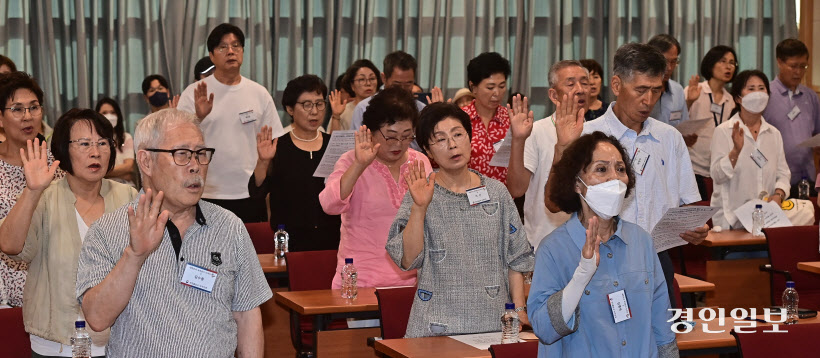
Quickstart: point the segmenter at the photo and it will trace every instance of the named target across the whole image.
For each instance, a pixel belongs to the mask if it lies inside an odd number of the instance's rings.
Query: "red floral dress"
[[[510,127],[510,120],[507,107],[502,106],[498,106],[496,110],[495,114],[489,123],[489,127],[485,126],[479,116],[475,106],[475,99],[470,104],[461,108],[470,116],[472,129],[471,151],[470,168],[471,168],[487,176],[505,183],[507,174],[507,167],[502,167],[490,166],[489,164],[496,151],[494,145],[499,144],[504,138]]]

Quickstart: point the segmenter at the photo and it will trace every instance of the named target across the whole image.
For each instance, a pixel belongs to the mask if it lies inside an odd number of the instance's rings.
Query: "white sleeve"
[[[567,324],[573,316],[574,312],[580,301],[581,296],[585,288],[593,276],[597,269],[596,262],[596,258],[597,254],[594,253],[592,259],[586,259],[582,256],[578,266],[575,271],[571,280],[563,290],[562,305],[562,317]]]

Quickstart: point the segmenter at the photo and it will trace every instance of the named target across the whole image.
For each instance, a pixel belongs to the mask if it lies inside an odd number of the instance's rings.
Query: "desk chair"
[[[3,332],[0,336],[0,350],[2,357],[15,358],[27,358],[31,357],[31,351],[29,335],[25,330],[23,321],[22,308],[16,307],[14,308],[0,309],[0,326]]]
[[[245,226],[256,250],[257,254],[271,254],[275,253],[274,232],[270,226],[270,222],[260,222],[256,223],[245,223]]]
[[[381,324],[381,337],[384,339],[395,339],[405,337],[408,322],[416,291],[416,286],[406,286],[404,287],[382,288],[376,288],[376,294],[379,305],[380,318]]]
[[[754,331],[754,333],[738,333],[733,330],[730,333],[735,337],[741,358],[796,357],[807,357],[816,354],[816,348],[809,342],[814,342],[820,334],[820,324],[801,324],[792,325],[780,325],[779,329],[786,332],[782,333],[764,332],[765,331],[771,330],[772,326],[758,326],[754,328],[743,329],[746,331]]]
[[[331,289],[334,276],[336,272],[336,262],[337,250],[325,250],[319,251],[287,252],[285,256],[287,266],[288,286],[290,291],[322,290]],[[292,343],[297,351],[297,355],[310,355],[310,352],[315,352],[315,342],[313,342],[313,316],[299,316],[291,310],[290,315],[290,330]],[[328,329],[338,329],[347,328],[347,320],[338,320],[330,323]]]
[[[768,228],[762,230],[767,238],[768,250],[772,268],[789,272],[796,284],[796,288],[800,296],[799,307],[816,310],[820,309],[820,275],[801,271],[796,268],[797,262],[820,261],[820,255],[818,251],[818,226],[796,226],[794,227]],[[785,279],[783,275],[770,275],[772,301],[773,305],[781,305],[781,296],[785,286]]]
[[[533,358],[537,357],[538,349],[538,341],[529,341],[525,342],[508,344],[498,344],[490,346],[489,350],[493,358]]]

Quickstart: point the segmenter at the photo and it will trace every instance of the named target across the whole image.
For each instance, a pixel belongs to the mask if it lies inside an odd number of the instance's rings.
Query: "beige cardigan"
[[[23,249],[21,253],[10,257],[29,263],[28,276],[23,295],[23,312],[25,328],[28,333],[50,340],[70,345],[69,339],[74,330],[74,323],[82,310],[75,296],[77,268],[82,242],[79,236],[75,207],[76,198],[70,189],[67,180],[63,178],[52,183],[43,193],[33,214],[31,223]],[[109,213],[132,201],[138,194],[131,186],[103,179],[100,194],[104,199],[105,213]]]

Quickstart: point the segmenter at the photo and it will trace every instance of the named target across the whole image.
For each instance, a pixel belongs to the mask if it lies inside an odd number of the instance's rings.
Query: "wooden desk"
[[[440,357],[451,357],[490,358],[492,354],[487,350],[481,350],[446,336],[440,336],[438,337],[408,338],[399,339],[381,340],[375,341],[374,345],[374,349],[378,352],[392,358],[417,358]]]
[[[287,269],[286,262],[284,258],[276,258],[274,254],[257,254],[258,258],[263,271],[267,277],[272,278],[283,278],[287,277]]]
[[[709,247],[743,246],[764,245],[766,244],[766,238],[763,236],[757,237],[745,230],[725,230],[721,232],[715,232],[710,230],[705,240],[703,241],[702,245]]]
[[[817,274],[820,274],[820,261],[815,261],[817,262],[798,262],[796,267],[800,270]]]
[[[705,292],[712,291],[715,289],[715,285],[709,282],[703,281],[690,277],[682,275],[675,273],[674,276],[677,281],[680,288],[680,293]]]
[[[696,324],[693,330],[688,333],[676,335],[678,347],[683,355],[717,354],[737,352],[736,340],[730,333],[735,324],[735,320],[728,316],[724,322],[724,326],[720,326],[717,319],[706,322],[710,331],[722,331],[724,332],[712,333],[704,332],[702,325],[705,321],[698,319],[693,320]],[[813,318],[801,319],[799,323],[820,323],[820,318],[814,316]],[[779,329],[787,331],[789,326],[781,324]],[[726,309],[725,315],[729,316],[730,310]],[[757,325],[769,325],[762,323],[757,323]],[[762,314],[757,317],[763,319]],[[763,312],[758,309],[758,313]]]

